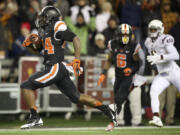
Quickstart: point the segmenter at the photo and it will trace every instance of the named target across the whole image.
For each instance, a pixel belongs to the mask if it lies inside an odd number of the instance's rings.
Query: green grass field
[[[44,116],[42,116],[44,122],[44,126],[43,127],[38,129],[22,130],[19,129],[20,126],[26,122],[24,121],[20,121],[17,119],[11,119],[5,120],[7,119],[1,119],[0,122],[0,135],[180,135],[180,124],[180,119],[175,119],[177,126],[175,127],[169,127],[159,128],[149,127],[147,123],[149,122],[145,119],[143,119],[143,122],[144,126],[136,127],[138,128],[132,127],[120,127],[115,129],[114,131],[110,132],[105,131],[106,126],[109,121],[106,117],[100,114],[93,115],[92,119],[89,121],[85,120],[83,115],[74,114],[71,120],[65,120],[63,116],[64,115],[59,115],[53,116],[48,118]]]
[[[55,129],[54,130],[48,129],[43,130],[38,129],[34,130],[22,130],[24,131],[18,130],[0,130],[0,135],[180,135],[180,128],[145,128],[144,129],[142,128],[139,129],[133,128],[132,129],[128,128],[127,129],[123,128],[124,129],[116,129],[113,131],[109,132],[105,131],[102,129],[98,130],[92,129],[86,130],[88,129],[82,130],[71,130],[65,129],[61,130]]]

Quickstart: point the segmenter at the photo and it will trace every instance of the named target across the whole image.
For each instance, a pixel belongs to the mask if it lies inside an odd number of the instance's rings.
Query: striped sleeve
[[[67,30],[67,28],[66,24],[62,21],[57,21],[54,27],[54,31],[55,33],[59,31],[63,31]]]
[[[58,40],[60,39],[56,39],[56,34],[61,31],[66,31],[67,29],[67,28],[66,24],[62,21],[57,21],[54,26],[54,39]]]

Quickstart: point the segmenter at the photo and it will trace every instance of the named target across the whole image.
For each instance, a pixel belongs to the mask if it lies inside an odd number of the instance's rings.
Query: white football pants
[[[171,84],[173,84],[178,90],[180,93],[180,68],[175,68],[175,69],[169,72],[166,72],[158,74],[154,79],[151,86],[150,90],[151,102],[152,112],[155,113],[159,113],[159,95]]]
[[[128,97],[130,104],[131,105],[129,105],[132,117],[131,122],[132,125],[136,125],[140,124],[142,119],[141,104],[141,88],[139,87],[137,87],[133,89],[130,93]],[[121,111],[118,117],[117,118],[117,123],[121,125],[124,125],[125,124],[124,119],[124,103],[123,103]]]

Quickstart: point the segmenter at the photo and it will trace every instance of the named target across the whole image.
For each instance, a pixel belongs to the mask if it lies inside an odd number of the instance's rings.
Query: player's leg
[[[130,92],[130,88],[132,83],[132,78],[134,77],[130,76],[132,77],[127,77],[122,79],[120,78],[116,78],[114,85],[114,98],[116,106],[115,108],[116,118],[117,120],[118,118],[118,117],[121,111],[123,103],[127,100],[129,92]],[[114,122],[110,122],[107,126],[106,130],[109,131],[113,130],[114,126],[117,126],[112,123]]]
[[[116,79],[114,86],[115,96],[114,94],[115,98],[115,102],[117,107],[116,114],[117,112],[117,116],[120,112],[122,107],[122,105],[124,102],[125,101],[126,101],[130,92],[131,86],[132,88],[132,83],[133,77],[131,76],[129,77],[123,78],[122,80]]]
[[[162,92],[159,96],[159,103],[160,101],[159,110],[159,115],[162,120],[162,116],[163,112],[166,102],[167,90],[168,88]]]
[[[137,87],[133,89],[131,93],[130,93],[128,98],[130,102],[130,106],[129,104],[131,113],[132,116],[131,123],[133,126],[137,126],[137,125],[141,124],[142,117],[141,108],[141,88],[139,87]]]
[[[173,70],[170,75],[170,78],[171,82],[178,90],[180,93],[180,82],[179,84],[180,76],[180,68],[176,68],[178,69]]]
[[[157,76],[156,76],[152,83],[150,90],[151,104],[153,114],[153,118],[150,122],[149,120],[149,124],[160,127],[164,126],[163,125],[159,116],[159,96],[162,92],[164,90],[170,85],[170,82],[165,78],[169,76],[163,76],[159,75]]]
[[[100,110],[111,119],[114,119],[115,118],[113,114],[113,110],[112,112],[111,110],[108,106],[103,104],[98,100],[88,95],[84,94],[80,94],[76,87],[70,78],[69,75],[67,76],[65,76],[60,82],[56,83],[57,86],[61,91],[63,93],[74,103],[76,104],[78,103],[84,105],[90,106],[91,107],[96,108]]]
[[[166,102],[166,116],[165,121],[166,125],[173,125],[174,123],[174,115],[175,111],[176,101],[177,88],[171,85],[171,86],[167,88],[167,93],[166,97],[167,95],[166,99],[167,97]]]
[[[41,71],[42,72],[37,72],[31,76],[28,80],[24,81],[21,85],[21,89],[22,89],[23,96],[27,104],[30,109],[30,116],[27,122],[28,123],[23,125],[22,124],[21,129],[30,128],[36,126],[44,124],[42,120],[37,113],[37,108],[35,104],[35,99],[34,90],[38,89],[39,88],[45,87],[53,83],[54,83],[54,81],[57,77],[57,76],[59,69],[59,64],[54,64],[56,65],[46,67],[45,70]]]
[[[30,113],[29,117],[27,121],[27,124],[25,124],[20,127],[21,129],[25,129],[30,128],[35,126],[39,126],[43,125],[43,121],[42,120],[37,113],[37,108],[35,104],[35,99],[34,90],[36,90],[37,89],[31,81],[28,80],[26,81],[21,84],[22,92],[24,98],[27,104],[30,109]]]

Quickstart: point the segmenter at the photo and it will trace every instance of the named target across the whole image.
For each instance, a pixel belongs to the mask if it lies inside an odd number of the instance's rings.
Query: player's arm
[[[73,39],[73,44],[75,52],[75,58],[78,59],[80,58],[80,46],[81,46],[79,37],[75,36]]]
[[[178,60],[179,59],[179,55],[177,50],[174,46],[174,38],[171,36],[167,36],[164,41],[165,48],[167,53],[162,55],[161,56],[161,62],[166,62],[172,60]]]
[[[80,58],[80,45],[81,47],[80,43],[80,39],[71,31],[67,28],[66,24],[62,21],[58,21],[55,25],[54,30],[55,33],[54,38],[57,40],[62,40],[66,41],[73,42],[73,44],[75,52],[75,58],[78,59]]]
[[[137,72],[140,66],[140,60],[139,53],[141,49],[141,48],[140,44],[137,44],[133,54],[132,56],[133,58],[133,63],[134,63],[132,67],[132,71],[133,73]]]
[[[174,46],[174,38],[172,36],[168,36],[163,42],[164,42],[164,46],[166,50],[166,54],[159,55],[155,53],[157,52],[153,52],[153,55],[152,56],[148,56],[147,58],[150,63],[151,61],[151,64],[163,63],[171,60],[177,60],[179,59],[179,55],[175,47]]]
[[[106,76],[108,69],[111,67],[112,63],[112,59],[113,55],[111,45],[111,41],[109,41],[108,46],[108,48],[110,51],[108,55],[108,57],[105,63],[104,68],[98,80],[98,84],[97,82],[98,86],[104,81],[104,80]]]
[[[167,54],[163,55],[162,54],[162,58],[164,61],[175,60],[179,60],[179,55],[177,49],[173,46],[175,45],[170,45],[172,46],[166,46],[166,48]]]
[[[99,87],[100,83],[101,85],[104,80],[106,76],[108,69],[111,67],[112,63],[112,57],[113,55],[111,51],[108,55],[107,61],[105,63],[104,68],[100,76],[99,75],[98,83],[97,83]]]
[[[113,55],[111,41],[112,43],[111,39],[108,43],[108,46],[107,46],[109,50],[109,54],[108,55],[106,63],[105,61],[104,69],[102,73],[102,74],[106,75],[106,74],[108,70],[111,66],[112,64],[112,62],[113,58],[112,60]]]
[[[62,40],[66,41],[73,42],[73,44],[75,52],[75,59],[69,64],[68,65],[73,67],[74,71],[74,72],[76,76],[81,73],[80,66],[80,40],[73,32],[68,29],[67,28],[66,24],[62,21],[58,21],[55,25],[54,31],[55,31],[54,39],[55,38],[57,40]]]
[[[24,41],[23,40],[22,46],[27,48],[28,51],[33,54],[39,54],[43,48],[43,44],[42,39],[38,36],[39,35],[35,33],[31,33],[29,36],[28,35]]]
[[[107,61],[105,62],[104,69],[102,73],[103,74],[107,75],[106,74],[107,72],[110,67],[111,67],[112,63],[112,57],[113,55],[111,51],[108,55]]]

